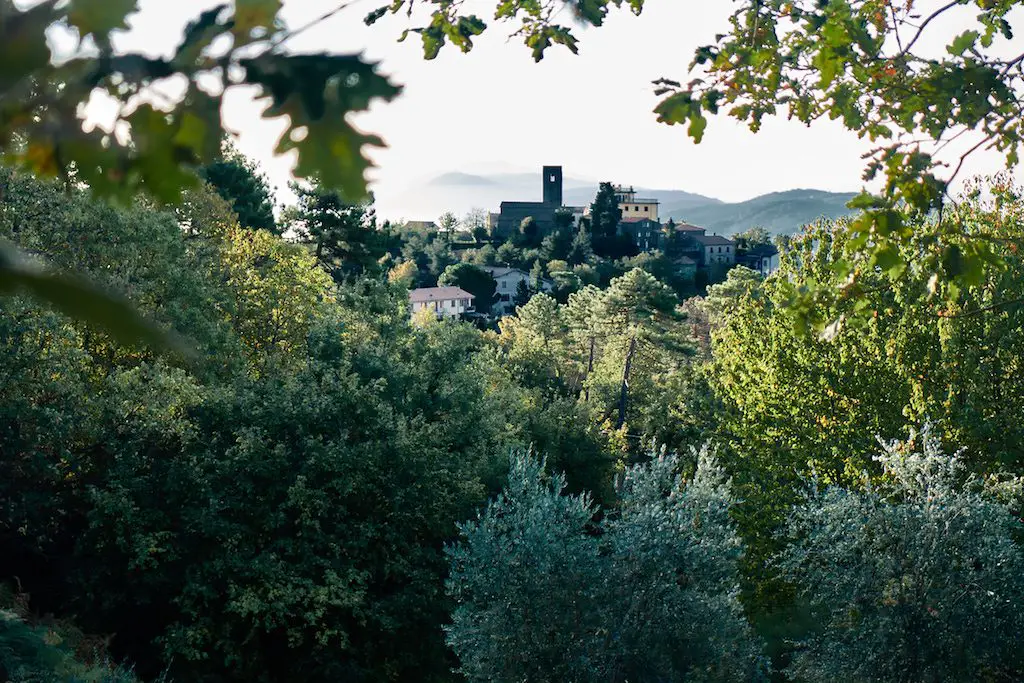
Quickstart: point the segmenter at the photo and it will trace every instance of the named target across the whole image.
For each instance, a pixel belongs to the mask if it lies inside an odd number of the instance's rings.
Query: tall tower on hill
[[[543,203],[549,205],[553,205],[557,207],[561,207],[563,202],[563,178],[561,166],[543,166]]]

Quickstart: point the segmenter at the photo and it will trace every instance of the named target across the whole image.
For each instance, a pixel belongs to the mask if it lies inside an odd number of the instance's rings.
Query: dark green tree
[[[513,243],[518,247],[526,249],[534,248],[540,245],[542,239],[542,235],[538,223],[532,216],[528,216],[521,221],[518,231],[513,236]]]
[[[571,243],[565,260],[571,265],[575,266],[589,262],[593,259],[594,255],[591,236],[586,226],[581,224],[576,231]]]
[[[567,259],[571,248],[574,237],[573,223],[574,223],[573,215],[569,210],[559,209],[555,213],[551,232],[543,238],[541,245],[541,257],[546,261]]]
[[[604,250],[613,244],[622,218],[622,214],[613,184],[609,182],[602,182],[590,207],[589,224],[596,251],[599,255],[605,255]]]
[[[490,274],[477,266],[467,263],[459,263],[447,267],[438,280],[439,285],[457,286],[474,295],[474,305],[477,311],[484,314],[489,313],[491,307],[496,300],[495,293],[497,283]]]
[[[292,188],[298,198],[297,204],[288,211],[288,217],[301,241],[311,246],[318,262],[338,280],[350,275],[376,271],[379,259],[386,253],[386,245],[382,235],[377,230],[372,200],[368,203],[352,203],[345,201],[337,191],[330,190],[321,185],[308,185],[293,183]]]
[[[518,283],[517,288],[512,300],[516,307],[523,306],[530,300],[533,295],[533,293],[525,280],[520,280]]]
[[[938,438],[926,429],[906,442],[886,444],[879,460],[887,476],[878,486],[864,485],[851,490],[832,485],[814,491],[793,511],[785,538],[791,542],[781,556],[781,567],[811,605],[818,627],[803,639],[793,660],[793,678],[814,683],[842,680],[900,681],[1019,680],[1024,674],[1024,657],[1017,636],[1024,624],[1024,556],[1013,536],[1019,535],[1020,515],[966,478],[961,457],[944,453]]]
[[[281,234],[274,215],[274,197],[267,178],[261,171],[257,163],[239,152],[228,142],[224,142],[220,159],[201,167],[200,174],[231,207],[237,216],[241,227],[267,230],[275,234]]]

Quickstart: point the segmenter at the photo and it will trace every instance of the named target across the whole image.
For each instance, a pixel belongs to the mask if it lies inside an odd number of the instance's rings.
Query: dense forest
[[[558,682],[761,681],[1024,681],[1024,425],[1024,195],[1006,176],[954,185],[967,157],[985,146],[1018,165],[1024,57],[1012,43],[1020,0],[948,2],[925,15],[917,2],[749,0],[734,3],[726,31],[695,50],[688,78],[657,80],[655,116],[700,142],[712,116],[731,116],[756,130],[777,113],[809,124],[826,117],[872,143],[849,220],[814,222],[780,245],[781,267],[766,277],[739,265],[689,281],[674,271],[671,229],[659,252],[639,253],[620,228],[610,185],[600,188],[585,222],[560,213],[546,232],[529,219],[500,244],[477,215],[440,218],[440,231],[377,221],[365,174],[381,138],[355,128],[352,117],[400,96],[401,87],[360,53],[295,51],[291,39],[349,7],[345,2],[306,25],[291,24],[278,0],[239,0],[197,13],[168,54],[137,53],[120,40],[140,6],[134,0],[0,1],[0,680],[15,682],[315,681]],[[613,9],[643,10],[644,0],[500,0],[494,12],[539,62],[553,46],[577,52],[576,29],[601,25]],[[281,207],[257,165],[225,143],[224,97],[241,91],[263,103],[282,131],[275,150],[294,159],[294,203]],[[495,292],[480,264],[511,264],[530,272],[509,317],[442,320],[410,313],[410,288],[441,283],[467,288],[485,311]],[[488,23],[452,0],[394,0],[364,16],[367,26],[404,13],[428,60],[448,44],[467,53]],[[114,105],[108,127],[83,121],[97,95]],[[155,86],[180,84],[177,100]]]
[[[263,230],[241,225],[235,199],[268,191],[254,166],[234,156],[242,182],[213,179],[167,207],[142,200],[118,209],[57,183],[6,170],[1,182],[0,236],[115,293],[182,340],[176,351],[115,343],[105,332],[19,295],[0,298],[0,556],[4,557],[0,667],[9,680],[460,680],[523,681],[752,680],[780,675],[805,680],[977,680],[1017,680],[1024,672],[1017,641],[1024,604],[1021,504],[1024,327],[1019,306],[999,303],[1024,296],[1021,260],[1013,247],[950,307],[940,310],[924,296],[930,282],[912,272],[895,284],[883,278],[863,300],[867,322],[838,326],[828,339],[806,332],[789,301],[802,282],[844,278],[831,255],[844,250],[842,224],[813,224],[786,246],[781,270],[767,278],[737,266],[702,296],[684,299],[649,272],[588,254],[583,264],[610,269],[611,277],[556,296],[535,292],[496,328],[408,315],[408,286],[430,277],[437,260],[420,254],[451,239],[378,226],[368,205],[346,205],[328,192],[309,190]],[[957,217],[978,236],[994,228],[1020,239],[1022,202],[1010,186],[996,185],[994,199],[965,198]],[[951,235],[924,221],[912,250],[947,253],[973,235]]]

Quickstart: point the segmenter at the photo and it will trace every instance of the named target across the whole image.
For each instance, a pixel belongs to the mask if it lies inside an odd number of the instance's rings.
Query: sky
[[[376,196],[378,216],[403,216],[403,198],[444,172],[537,172],[545,164],[563,165],[567,177],[615,182],[657,189],[679,189],[736,202],[769,192],[798,188],[844,191],[860,190],[864,155],[870,145],[834,122],[823,121],[810,125],[773,118],[756,134],[727,116],[712,117],[701,145],[693,144],[682,127],[659,124],[652,110],[658,100],[651,81],[662,76],[685,82],[693,51],[723,30],[733,3],[649,0],[641,15],[615,9],[603,27],[577,30],[581,50],[577,56],[558,46],[550,48],[542,62],[536,64],[521,40],[508,37],[516,25],[493,23],[467,55],[448,45],[435,60],[425,61],[416,34],[400,44],[396,39],[409,24],[403,13],[366,28],[361,18],[385,0],[354,0],[348,9],[306,31],[290,45],[297,51],[361,52],[380,63],[380,70],[404,86],[404,93],[393,103],[381,103],[353,120],[359,128],[379,134],[389,146],[373,152],[372,190]],[[261,118],[261,107],[247,91],[227,97],[224,110],[225,126],[238,133],[238,149],[259,162],[277,187],[286,187],[294,159],[272,155],[282,125]],[[120,47],[168,54],[179,40],[184,23],[215,3],[202,0],[143,0]],[[285,0],[285,19],[291,27],[303,25],[339,4],[339,0]],[[972,158],[962,175],[999,171],[1002,162],[989,153]],[[490,20],[497,0],[466,0],[464,8]]]

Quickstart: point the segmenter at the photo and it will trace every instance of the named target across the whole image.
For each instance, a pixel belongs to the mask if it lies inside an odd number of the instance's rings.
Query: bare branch
[[[921,36],[928,24],[942,14],[958,5],[966,4],[965,0],[953,0],[935,11],[924,20],[920,25],[916,33],[907,45],[897,56],[900,57],[906,56]]]

